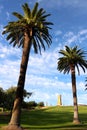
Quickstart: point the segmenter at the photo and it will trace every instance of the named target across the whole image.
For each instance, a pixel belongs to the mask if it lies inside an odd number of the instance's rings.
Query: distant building
[[[60,95],[58,95],[58,101],[57,105],[60,106],[62,106],[62,96]]]

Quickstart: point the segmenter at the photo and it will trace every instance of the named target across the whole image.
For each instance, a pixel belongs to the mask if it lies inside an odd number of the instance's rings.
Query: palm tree
[[[86,76],[85,83],[86,81],[85,88],[86,86],[85,90],[87,90],[87,78]]]
[[[52,29],[49,26],[54,24],[52,22],[48,22],[47,19],[48,16],[50,16],[50,14],[47,14],[45,10],[42,8],[38,9],[38,4],[37,2],[32,10],[31,10],[28,5],[26,2],[22,7],[24,12],[24,15],[22,15],[16,12],[13,12],[13,15],[17,17],[17,21],[13,21],[8,23],[8,25],[4,27],[4,30],[2,34],[7,34],[7,40],[9,40],[9,43],[14,45],[12,46],[15,47],[16,45],[23,48],[22,58],[20,68],[20,72],[17,86],[16,97],[14,103],[13,110],[11,118],[10,123],[9,122],[10,127],[13,126],[20,126],[20,120],[21,110],[21,106],[23,99],[23,93],[25,81],[26,72],[29,58],[30,51],[32,46],[33,46],[35,54],[36,53],[41,52],[41,48],[46,49],[46,46],[50,46],[52,42],[52,38],[50,34],[49,33],[49,29]]]
[[[60,50],[60,52],[58,52],[64,56],[58,59],[58,65],[57,69],[61,72],[63,72],[65,75],[65,73],[69,73],[71,70],[71,74],[72,88],[73,97],[74,113],[73,122],[76,123],[80,123],[78,115],[78,110],[77,97],[76,82],[76,78],[75,69],[76,67],[79,75],[80,73],[79,67],[82,68],[83,72],[84,70],[84,73],[87,67],[87,62],[85,58],[85,53],[82,49],[78,49],[78,47],[76,46],[72,48],[70,48],[67,46],[65,46],[65,50]]]

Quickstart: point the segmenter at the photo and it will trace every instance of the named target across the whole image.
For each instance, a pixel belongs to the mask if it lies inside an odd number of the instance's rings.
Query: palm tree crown
[[[85,51],[81,50],[83,49],[78,49],[78,47],[76,46],[72,48],[70,48],[67,46],[65,46],[65,50],[60,50],[60,52],[58,52],[64,56],[58,59],[58,68],[56,68],[60,70],[61,73],[63,71],[65,75],[65,73],[69,73],[71,65],[75,65],[73,66],[76,67],[78,72],[78,74],[80,74],[79,67],[79,66],[83,69],[84,73],[87,67],[87,61],[85,55],[86,54]]]
[[[14,13],[12,14],[18,18],[18,20],[14,22],[9,22],[7,26],[4,27],[5,29],[2,34],[6,34],[7,32],[7,40],[10,40],[10,44],[13,43],[14,48],[17,44],[19,48],[21,45],[23,48],[24,40],[24,33],[27,33],[30,39],[31,36],[31,43],[33,44],[35,53],[38,53],[39,50],[41,54],[41,49],[42,47],[45,51],[45,46],[43,41],[45,41],[48,46],[50,46],[51,42],[52,42],[51,39],[51,35],[49,33],[48,29],[52,29],[48,26],[53,24],[54,23],[48,22],[47,23],[46,18],[51,15],[50,14],[46,14],[46,10],[45,12],[43,8],[38,9],[38,4],[37,2],[32,10],[31,11],[27,3],[26,3],[23,5],[22,6],[24,13],[23,17],[21,14],[20,14],[16,12],[12,12]]]

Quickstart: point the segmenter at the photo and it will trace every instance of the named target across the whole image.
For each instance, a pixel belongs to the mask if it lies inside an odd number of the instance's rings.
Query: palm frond
[[[11,13],[19,19],[23,19],[23,16],[20,14],[16,12]]]
[[[33,18],[34,17],[35,17],[38,10],[38,4],[37,1],[31,13]]]
[[[35,40],[37,44],[38,48],[38,50],[40,53],[41,55],[41,48],[40,43],[37,37],[35,37]]]
[[[34,51],[37,55],[38,51],[38,46],[37,46],[35,38],[32,39],[33,44],[34,48],[33,46],[34,50]]]
[[[22,7],[24,11],[24,17],[26,18],[30,18],[31,16],[31,11],[27,3],[26,2],[23,6],[22,4]]]

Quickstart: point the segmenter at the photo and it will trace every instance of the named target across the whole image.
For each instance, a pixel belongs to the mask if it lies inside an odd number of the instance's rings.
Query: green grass
[[[23,127],[28,130],[42,130],[40,129],[47,130],[87,130],[87,106],[79,106],[79,118],[81,122],[81,124],[77,125],[75,125],[72,123],[73,119],[73,107],[71,106],[59,106],[61,107],[55,106],[57,107],[50,107],[42,109],[33,110],[29,111],[28,110],[26,111],[22,111],[22,113],[21,122]],[[0,126],[4,126],[5,125],[9,122],[10,116],[11,115],[1,115],[0,113]]]

